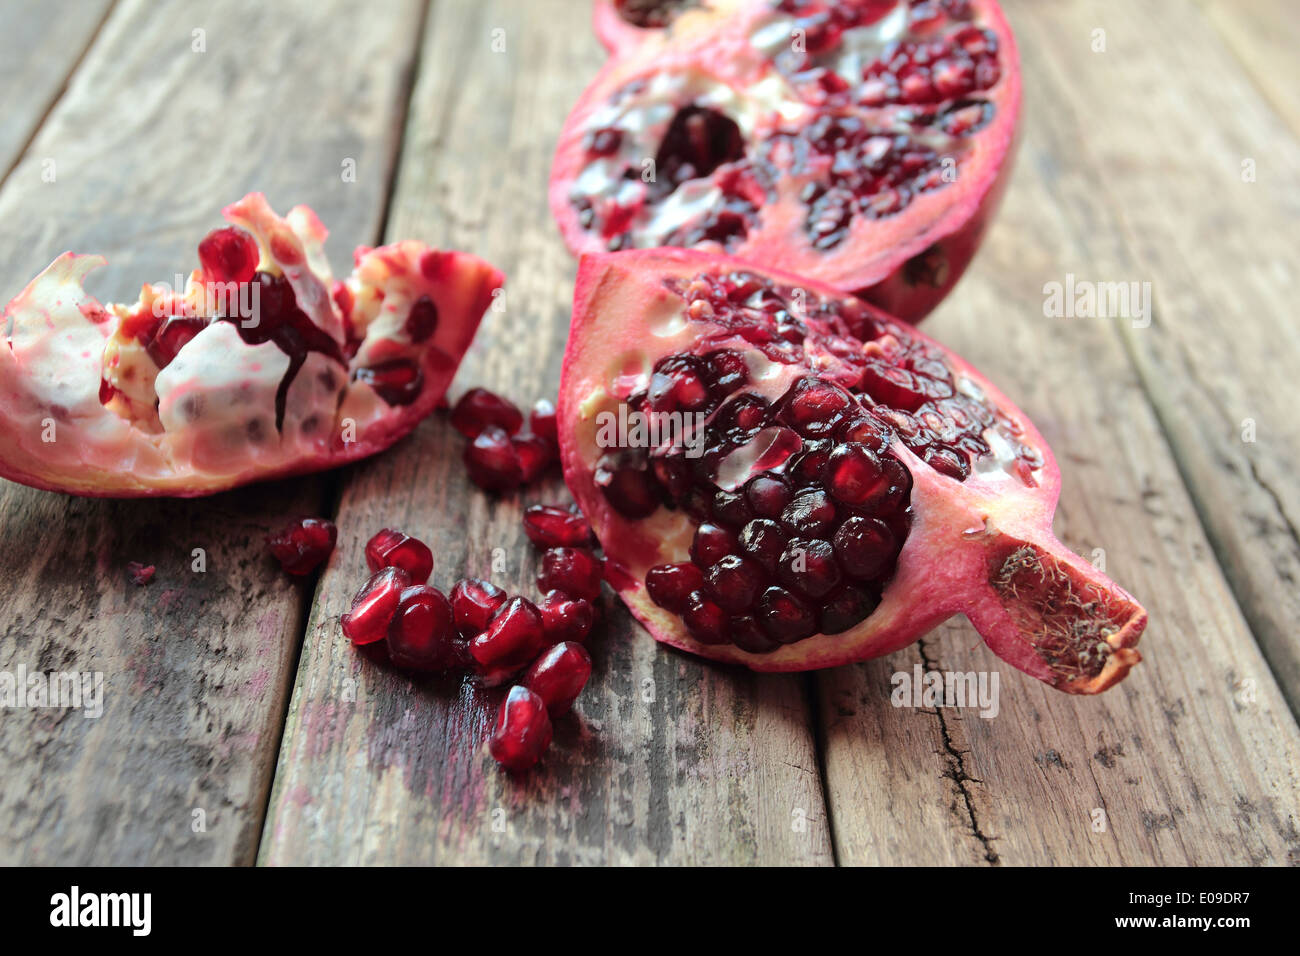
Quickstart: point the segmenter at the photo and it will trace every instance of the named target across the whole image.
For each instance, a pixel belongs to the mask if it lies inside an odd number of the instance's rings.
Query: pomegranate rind
[[[104,306],[83,289],[86,275],[106,262],[102,257],[63,253],[10,301],[4,312],[6,347],[0,348],[0,418],[8,437],[0,451],[0,476],[38,488],[90,497],[203,496],[248,483],[329,469],[378,453],[406,435],[439,404],[503,276],[484,260],[462,252],[440,252],[413,240],[357,252],[355,269],[345,281],[352,304],[346,316],[332,294],[332,278],[322,250],[326,231],[310,208],[298,206],[283,218],[275,215],[261,194],[251,194],[225,210],[226,219],[253,234],[261,250],[261,269],[284,273],[303,312],[342,349],[346,327],[366,331],[347,369],[313,352],[288,390],[283,431],[275,434],[273,397],[288,359],[274,344],[246,345],[231,322],[214,322],[195,336],[157,376],[157,411],[140,418],[108,408],[100,397],[124,317],[149,306],[159,294],[147,285],[135,306]],[[390,405],[351,374],[361,367],[395,357],[416,361],[424,379],[421,393],[407,405]],[[440,320],[431,339],[414,344],[397,333],[415,301],[426,294],[435,303]],[[227,421],[185,420],[184,409],[206,406],[228,416],[243,401],[250,417],[271,427],[243,437]],[[202,314],[202,278],[196,270],[183,299]],[[314,414],[329,426],[306,428]]]
[[[809,178],[783,171],[747,236],[727,253],[735,257],[780,267],[858,295],[907,322],[919,322],[948,295],[974,257],[1005,192],[1018,142],[1022,90],[1017,46],[1008,22],[996,0],[973,0],[974,22],[997,35],[1002,76],[993,87],[980,93],[996,107],[992,122],[964,141],[958,179],[943,188],[914,194],[904,212],[880,219],[855,216],[847,238],[829,251],[816,250],[803,224],[806,206],[799,197]],[[747,143],[770,135],[782,122],[812,115],[817,109],[800,103],[792,88],[785,84],[783,115],[764,111],[757,104],[784,82],[765,56],[751,46],[750,35],[774,14],[766,3],[743,3],[680,17],[671,28],[653,41],[620,45],[589,86],[565,123],[554,155],[549,192],[552,212],[566,244],[575,255],[606,252],[606,240],[596,231],[585,229],[573,201],[575,188],[591,162],[586,143],[595,117],[628,84],[673,75],[681,76],[687,90],[728,90],[711,98],[716,103],[733,97],[739,111],[723,109],[740,124]],[[725,252],[716,242],[702,242],[697,248],[719,253]],[[694,101],[695,95],[683,97],[677,107]]]
[[[977,386],[991,404],[1020,427],[1022,440],[1042,453],[1031,483],[1013,479],[1003,471],[973,472],[963,483],[936,472],[896,441],[889,450],[913,475],[913,523],[879,606],[866,620],[842,634],[814,636],[766,654],[753,654],[730,644],[704,644],[691,638],[680,617],[654,604],[643,585],[649,568],[687,560],[695,524],[682,512],[661,507],[647,518],[632,521],[617,512],[597,487],[594,470],[603,450],[596,446],[597,414],[618,409],[612,382],[647,372],[659,357],[691,351],[706,334],[712,347],[746,347],[719,337],[722,327],[682,320],[683,299],[666,288],[663,281],[743,270],[823,296],[842,297],[834,288],[781,272],[691,250],[658,249],[585,256],[579,264],[572,328],[563,366],[558,409],[560,449],[565,480],[611,560],[623,571],[611,582],[631,611],[656,640],[705,657],[765,671],[801,671],[860,661],[899,650],[956,613],[966,614],[994,652],[1014,666],[1068,693],[1095,693],[1119,681],[1140,658],[1134,648],[1146,624],[1146,613],[1128,594],[1057,541],[1050,527],[1060,488],[1060,475],[1046,442],[1020,410],[966,362],[945,349],[945,359],[956,377]],[[763,382],[748,388],[773,399],[808,370],[806,366],[780,366]],[[1052,585],[1018,600],[1019,574],[1031,568]],[[1076,632],[1091,642],[1081,650],[1061,637]],[[914,329],[907,333],[933,349],[943,348]],[[1072,616],[1054,615],[1050,609],[1072,601]]]

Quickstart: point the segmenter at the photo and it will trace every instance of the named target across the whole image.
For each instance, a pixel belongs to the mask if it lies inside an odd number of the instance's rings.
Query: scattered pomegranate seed
[[[506,491],[516,487],[523,481],[523,468],[517,451],[507,431],[497,425],[487,425],[476,436],[464,451],[464,462],[471,481],[488,491]]]
[[[154,578],[156,571],[156,567],[151,565],[146,566],[139,562],[128,562],[127,568],[128,574],[133,584],[137,586],[143,586],[149,584]]]
[[[476,387],[466,392],[456,404],[451,414],[451,424],[467,438],[475,438],[489,426],[497,426],[510,435],[516,434],[523,425],[523,415],[512,402],[485,389]]]
[[[526,534],[533,543],[542,548],[587,546],[593,542],[590,525],[584,517],[557,506],[533,505],[526,509],[523,516],[523,522]]]
[[[593,600],[599,597],[603,575],[601,561],[588,549],[560,547],[547,550],[543,556],[542,568],[537,577],[537,584],[542,591],[559,590],[572,596]]]
[[[335,547],[337,539],[337,527],[327,519],[303,518],[292,522],[277,532],[268,535],[265,540],[269,549],[287,574],[298,576],[309,574],[327,560]]]
[[[592,669],[592,660],[584,645],[574,642],[563,642],[552,647],[538,658],[528,670],[522,684],[540,696],[552,718],[568,712],[590,677]]]
[[[703,588],[704,584],[703,572],[696,565],[689,563],[654,566],[647,572],[645,580],[648,594],[657,605],[677,614],[681,614],[685,609],[687,600],[690,594]]]
[[[515,597],[510,600],[491,621],[486,629],[470,641],[469,652],[485,672],[512,672],[527,665],[546,645],[541,614],[533,603],[522,597]]]
[[[481,579],[463,579],[455,584],[450,595],[455,625],[463,636],[470,639],[485,630],[492,619],[509,598],[505,591],[489,582]]]
[[[199,244],[198,252],[205,279],[209,282],[220,283],[245,283],[250,281],[256,272],[260,256],[258,244],[251,235],[242,229],[233,226],[229,226],[211,231]]]
[[[372,537],[365,547],[366,562],[372,571],[378,571],[385,567],[400,567],[408,573],[413,583],[420,584],[427,582],[434,568],[434,560],[431,550],[419,540],[395,529],[383,529]]]
[[[555,406],[549,401],[544,399],[536,402],[531,411],[529,417],[530,428],[533,434],[553,442],[558,442],[558,432]]]
[[[538,694],[523,686],[513,686],[501,706],[495,728],[489,740],[489,751],[494,760],[508,770],[516,772],[526,771],[536,764],[550,744],[553,731],[545,703]]]
[[[595,620],[594,605],[582,598],[574,598],[558,590],[547,592],[539,608],[542,618],[544,632],[548,642],[553,644],[569,641],[582,642],[588,637]]]
[[[375,573],[355,595],[350,609],[341,619],[343,632],[354,644],[361,645],[383,640],[386,636],[404,590],[412,584],[409,574],[401,568],[389,567]]]
[[[558,460],[556,447],[551,441],[535,435],[526,435],[513,437],[511,441],[517,458],[520,464],[521,480],[523,484],[532,484],[542,477],[550,466]]]
[[[403,590],[387,634],[387,643],[390,659],[399,666],[417,670],[447,670],[460,663],[450,602],[440,591],[426,584],[417,584]]]

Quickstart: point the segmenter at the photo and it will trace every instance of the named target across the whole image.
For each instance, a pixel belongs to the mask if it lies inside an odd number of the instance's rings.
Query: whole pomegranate
[[[1020,73],[1014,38],[995,0],[864,0],[835,3],[824,0],[745,0],[692,10],[655,41],[619,45],[571,114],[561,134],[552,171],[550,205],[567,243],[576,254],[665,246],[696,247],[782,267],[857,294],[910,322],[924,317],[954,286],[977,249],[1012,165],[1020,104]]]
[[[1121,679],[1140,658],[1135,648],[1147,614],[1129,595],[1055,540],[1050,525],[1061,482],[1049,448],[1025,416],[963,360],[911,327],[829,286],[699,251],[663,249],[588,256],[581,261],[557,411],[564,477],[618,575],[606,576],[655,639],[705,656],[774,672],[832,666],[893,652],[956,613],[965,613],[993,650],[1010,664],[1069,693],[1094,693]]]
[[[357,250],[352,275],[335,283],[322,253],[326,230],[311,210],[301,205],[279,218],[260,194],[251,194],[223,211],[231,226],[212,231],[199,245],[200,266],[181,291],[146,285],[136,304],[102,306],[82,288],[85,275],[105,262],[100,256],[61,255],[5,308],[6,347],[0,348],[0,418],[7,438],[0,446],[0,476],[37,487],[92,496],[206,495],[244,483],[330,468],[380,452],[406,434],[439,403],[503,275],[471,254],[438,251],[413,241]]]

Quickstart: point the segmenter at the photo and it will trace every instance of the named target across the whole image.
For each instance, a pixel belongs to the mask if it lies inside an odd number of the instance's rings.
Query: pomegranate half
[[[377,453],[410,432],[440,401],[503,277],[499,271],[471,254],[437,251],[415,240],[356,250],[354,270],[345,281],[334,282],[322,249],[327,232],[311,209],[301,205],[279,218],[260,194],[251,194],[223,211],[231,226],[212,231],[199,246],[200,263],[182,290],[146,284],[136,304],[103,306],[83,289],[83,279],[105,259],[69,253],[60,256],[11,301],[5,311],[5,347],[0,348],[0,418],[8,438],[0,449],[0,476],[40,488],[90,496],[201,496],[253,481],[330,468]]]
[[[1147,614],[1129,595],[1057,541],[1050,528],[1060,481],[1050,450],[1026,417],[963,360],[913,328],[832,287],[697,250],[659,249],[585,256],[580,264],[558,408],[564,478],[607,553],[606,577],[655,639],[704,656],[769,671],[803,670],[857,661],[898,650],[954,614],[965,613],[995,653],[1016,667],[1069,693],[1095,693],[1120,680],[1140,658],[1135,648]]]
[[[575,253],[667,246],[695,247],[779,266],[859,295],[909,322],[921,319],[951,290],[973,256],[1004,188],[1012,164],[1020,104],[1019,63],[1011,30],[995,0],[863,0],[854,4],[816,0],[750,0],[691,11],[657,40],[619,48],[586,91],[561,132],[552,171],[550,203],[565,240]]]

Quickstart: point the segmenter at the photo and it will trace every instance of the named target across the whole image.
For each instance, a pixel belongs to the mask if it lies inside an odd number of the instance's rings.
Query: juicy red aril
[[[703,644],[717,644],[726,643],[729,638],[727,613],[703,591],[697,590],[688,594],[682,614],[683,620],[692,637]]]
[[[438,321],[438,310],[435,304],[429,296],[425,294],[420,296],[412,305],[404,326],[404,330],[412,343],[418,344],[426,341],[431,338],[436,330]]]
[[[841,580],[841,571],[835,560],[833,548],[829,542],[819,539],[796,539],[791,540],[778,562],[777,578],[788,588],[814,600],[821,598],[831,591]]]
[[[778,476],[763,474],[751,479],[745,487],[745,494],[750,508],[754,515],[764,518],[778,518],[791,500],[793,494],[788,484]]]
[[[622,142],[623,136],[622,131],[616,128],[607,127],[592,131],[587,138],[587,149],[594,156],[609,156],[617,153]]]
[[[537,584],[542,591],[559,590],[571,596],[594,600],[599,597],[603,578],[603,570],[600,562],[591,551],[580,548],[559,547],[547,550],[543,556],[542,567],[537,576]]]
[[[775,573],[781,555],[785,550],[788,540],[787,536],[778,523],[768,519],[755,519],[747,524],[740,533],[739,541],[742,552],[770,573]]]
[[[750,382],[748,365],[742,353],[734,350],[720,350],[705,356],[704,372],[707,380],[716,395],[721,398],[731,394]]]
[[[557,460],[557,449],[554,443],[537,435],[513,436],[511,443],[520,465],[521,480],[523,484],[530,484],[541,478],[549,467]]]
[[[647,472],[643,463],[639,466],[623,460],[622,456],[606,455],[601,461],[594,473],[594,481],[612,507],[622,516],[632,519],[647,517],[660,507],[660,497],[653,479]]]
[[[646,394],[646,408],[653,412],[694,411],[702,409],[710,402],[711,394],[704,377],[704,370],[700,362],[692,356],[670,356],[657,363]]]
[[[648,594],[654,603],[676,614],[681,614],[685,609],[688,597],[691,593],[702,589],[704,585],[703,571],[695,564],[687,563],[654,566],[647,572],[645,581]]]
[[[781,517],[782,524],[794,534],[809,537],[821,535],[829,531],[836,518],[836,509],[834,504],[824,491],[814,489],[800,492],[783,511]]]
[[[846,419],[837,430],[837,436],[841,442],[862,444],[877,454],[882,453],[890,443],[892,435],[884,425],[869,417]]]
[[[806,638],[817,632],[817,623],[815,614],[803,601],[781,587],[774,586],[768,588],[760,598],[756,616],[760,627],[771,639],[784,644],[793,643]]]
[[[939,446],[926,449],[923,460],[931,467],[940,473],[959,481],[963,481],[969,476],[970,470],[969,461],[965,453],[953,448]]]
[[[541,698],[551,716],[556,717],[568,712],[588,680],[592,670],[592,659],[584,646],[574,642],[564,642],[555,645],[541,655],[529,668],[523,680],[523,685],[531,690]]]
[[[402,593],[412,583],[409,575],[401,568],[389,567],[375,573],[356,594],[349,610],[341,619],[343,633],[355,644],[360,645],[376,642],[386,637]]]
[[[485,389],[476,387],[466,392],[455,405],[451,414],[451,424],[467,438],[474,438],[490,426],[501,428],[509,435],[514,435],[521,429],[523,422],[522,413],[512,402]]]
[[[507,431],[497,425],[486,425],[465,449],[463,458],[469,478],[478,486],[490,491],[506,491],[516,487],[523,481],[523,470],[518,453]]]
[[[592,534],[590,524],[583,516],[555,506],[533,505],[526,509],[523,516],[524,529],[528,537],[534,544],[544,548],[585,546],[592,543]]]
[[[523,686],[513,686],[498,713],[496,724],[489,741],[489,752],[496,762],[510,771],[523,772],[535,766],[549,746],[552,738],[553,730],[545,703],[539,695]]]
[[[266,540],[269,549],[285,571],[292,575],[299,576],[309,574],[328,558],[334,549],[337,539],[337,527],[330,521],[312,518],[302,518],[287,525],[279,531],[267,536]]]
[[[447,598],[437,589],[425,584],[418,584],[401,591],[400,599],[387,633],[387,647],[391,661],[401,667],[417,670],[448,670],[460,664],[451,605]]]
[[[729,622],[730,641],[744,651],[752,653],[768,653],[781,646],[780,642],[774,640],[765,633],[754,614],[745,614],[732,617]]]
[[[191,316],[171,316],[166,318],[153,338],[146,347],[147,354],[159,368],[164,368],[172,362],[181,349],[209,324],[207,319]]]
[[[431,550],[419,540],[395,529],[383,529],[372,537],[365,546],[366,561],[372,571],[378,571],[385,567],[399,567],[406,571],[414,583],[423,584],[428,581],[434,566],[434,559]]]
[[[706,522],[697,528],[690,550],[691,559],[703,570],[710,568],[726,555],[738,553],[740,549],[737,535],[731,530],[716,524]]]
[[[749,393],[744,393],[727,402],[717,412],[711,425],[726,437],[747,435],[761,428],[770,422],[770,404],[764,397]]]
[[[951,383],[922,374],[894,365],[890,365],[881,360],[868,359],[863,369],[859,386],[880,404],[914,413],[928,402],[950,397],[953,393]]]
[[[528,664],[547,645],[541,615],[535,605],[520,596],[509,600],[491,621],[486,629],[469,642],[469,651],[475,661],[486,671],[514,671]]]
[[[744,495],[739,493],[720,490],[715,493],[712,505],[712,515],[720,523],[734,527],[740,527],[750,520],[752,514]]]
[[[890,566],[897,550],[895,537],[887,525],[878,519],[852,515],[835,532],[832,542],[838,562],[848,576],[862,580],[869,580],[876,577]]]
[[[733,612],[743,611],[751,606],[762,591],[767,582],[763,570],[757,563],[735,555],[727,555],[710,568],[706,574],[709,593],[716,603],[725,610]]]
[[[830,434],[846,413],[857,405],[851,395],[833,384],[813,378],[805,378],[798,381],[787,395],[779,414],[782,420],[805,437],[822,437]]]
[[[371,387],[382,400],[391,406],[402,406],[411,404],[423,391],[423,372],[411,359],[393,359],[376,365],[357,369],[352,375],[355,380]]]
[[[472,637],[485,630],[493,617],[509,598],[505,591],[489,582],[481,579],[464,579],[455,583],[450,596],[454,619],[457,628],[463,636]]]
[[[831,453],[823,472],[823,480],[828,491],[838,500],[854,507],[869,507],[884,497],[889,488],[878,456],[865,445],[846,443],[836,447]]]
[[[250,281],[256,272],[260,256],[258,244],[250,234],[239,228],[231,226],[211,231],[199,244],[198,252],[205,280],[211,283],[245,283]]]
[[[838,634],[848,630],[867,618],[875,609],[879,602],[875,596],[864,587],[853,585],[846,585],[825,599],[820,607],[819,630],[825,634]]]
[[[529,425],[533,434],[554,442],[558,442],[558,433],[555,407],[550,401],[543,399],[535,403],[529,415]]]
[[[595,620],[595,611],[591,603],[584,598],[574,598],[558,590],[552,590],[546,594],[539,608],[547,641],[552,644],[567,641],[582,642],[588,637]]]

